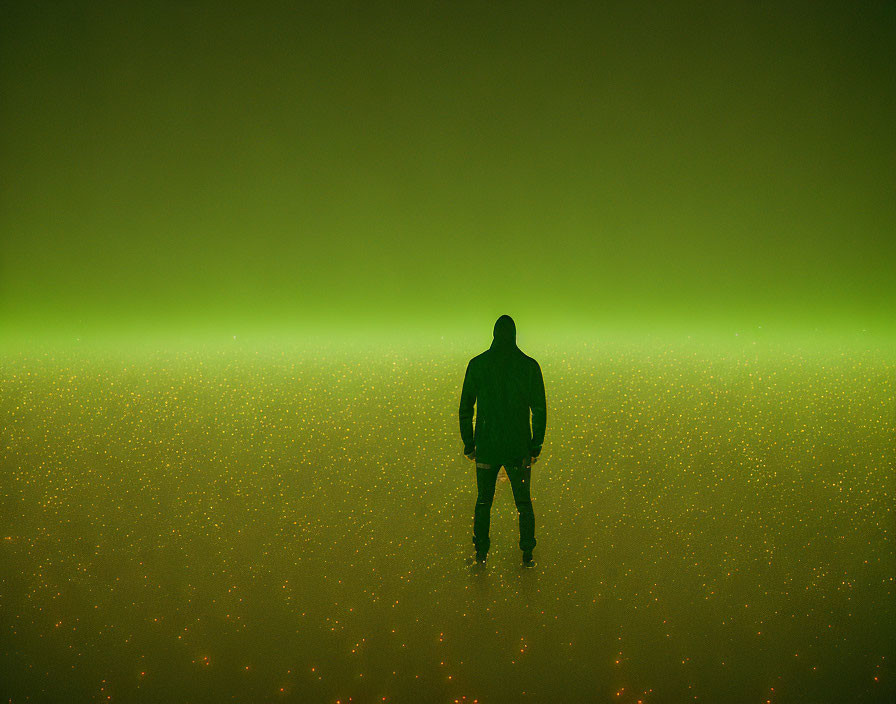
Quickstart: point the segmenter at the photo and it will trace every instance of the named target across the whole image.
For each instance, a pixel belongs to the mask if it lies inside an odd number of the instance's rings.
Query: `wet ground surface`
[[[0,515],[0,691],[10,701],[604,702],[886,702],[896,695],[894,504],[895,359],[868,351],[656,348],[554,350],[539,354],[548,394],[548,441],[531,477],[538,543],[533,569],[523,568],[510,483],[499,480],[492,512],[492,548],[486,565],[471,565],[475,468],[462,454],[456,410],[468,354],[374,353],[202,350],[134,355],[20,352],[2,358]]]

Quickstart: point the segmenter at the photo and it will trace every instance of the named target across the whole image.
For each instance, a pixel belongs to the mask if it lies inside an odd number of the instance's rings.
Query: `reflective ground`
[[[462,455],[456,412],[466,361],[482,349],[350,349],[232,345],[175,349],[21,349],[2,356],[0,477],[0,692],[4,701],[241,702],[890,702],[896,698],[896,553],[894,549],[896,356],[869,348],[800,348],[744,341],[740,346],[669,344],[548,347],[525,350],[541,362],[548,396],[548,440],[532,475],[537,567],[521,569],[515,509],[509,483],[499,481],[492,513],[492,549],[486,569],[469,568],[476,469]]]

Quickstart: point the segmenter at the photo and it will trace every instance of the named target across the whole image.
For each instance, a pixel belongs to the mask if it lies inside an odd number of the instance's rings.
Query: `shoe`
[[[526,567],[531,567],[535,565],[533,558],[532,551],[523,551],[523,565]]]

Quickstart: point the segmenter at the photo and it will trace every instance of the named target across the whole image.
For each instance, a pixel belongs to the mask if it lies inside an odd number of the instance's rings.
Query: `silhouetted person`
[[[474,513],[473,541],[478,562],[484,563],[490,546],[489,532],[490,514],[498,473],[503,465],[510,480],[515,501],[519,514],[520,548],[523,552],[523,565],[532,566],[532,552],[536,544],[534,533],[534,515],[530,495],[531,465],[540,454],[546,430],[546,396],[540,364],[517,348],[515,323],[509,315],[502,315],[495,323],[493,341],[489,349],[473,358],[468,363],[462,389],[459,411],[460,430],[466,456],[476,462],[478,495]],[[475,431],[473,424],[474,402],[477,406]]]

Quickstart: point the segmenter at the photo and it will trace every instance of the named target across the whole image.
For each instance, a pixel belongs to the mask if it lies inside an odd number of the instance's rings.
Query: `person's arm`
[[[477,396],[477,392],[471,360],[468,364],[463,382],[459,410],[460,433],[464,444],[464,454],[469,457],[475,452],[473,418],[475,404]]]
[[[535,361],[530,377],[530,400],[532,431],[532,439],[530,447],[530,453],[533,458],[539,456],[544,441],[546,429],[546,396],[542,372],[539,364]]]

